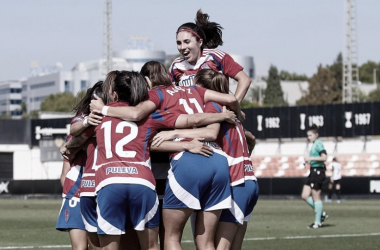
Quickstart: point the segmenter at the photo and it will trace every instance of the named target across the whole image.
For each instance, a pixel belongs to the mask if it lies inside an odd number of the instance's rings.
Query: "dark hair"
[[[194,80],[194,84],[199,85],[205,88],[216,91],[222,93],[229,93],[229,85],[227,80],[225,76],[222,74],[210,69],[203,69],[196,73]]]
[[[319,130],[318,126],[316,124],[312,124],[312,125],[309,130],[308,128],[308,131],[310,131],[316,134],[318,134],[318,130]]]
[[[148,92],[146,82],[144,78],[140,73],[131,71],[120,71],[117,75],[114,81],[113,87],[113,91],[115,91],[118,95],[118,102],[127,102],[130,106],[135,106],[141,102],[147,100],[148,96]]]
[[[209,15],[205,13],[204,14],[200,8],[196,13],[195,23],[191,23],[191,22],[183,24],[178,28],[176,34],[177,34],[182,30],[188,30],[192,31],[200,37],[196,37],[198,42],[200,38],[203,39],[202,49],[204,48],[208,48],[212,49],[217,47],[223,45],[222,35],[222,31],[223,27],[219,24],[215,22],[209,22]]]
[[[169,86],[173,85],[166,70],[165,66],[161,63],[157,61],[150,61],[146,63],[145,63],[141,69],[140,73],[145,77],[148,77],[152,83],[153,87],[161,85]]]
[[[335,156],[332,160],[332,161],[337,162],[338,162],[338,160]]]
[[[117,71],[112,71],[108,73],[104,81],[103,87],[104,99],[104,104],[107,104],[113,101],[112,99],[111,92],[112,88],[113,90],[114,81],[116,77],[120,72],[120,71],[115,70]]]
[[[92,88],[88,88],[85,95],[84,96],[77,104],[73,109],[73,113],[74,111],[76,115],[80,115],[83,114],[88,115],[90,112],[90,103],[93,98],[93,95],[94,93],[103,99],[103,93],[102,91],[103,81],[98,81]]]

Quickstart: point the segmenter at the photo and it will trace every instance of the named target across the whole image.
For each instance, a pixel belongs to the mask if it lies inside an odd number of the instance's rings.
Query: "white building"
[[[124,58],[130,68],[134,71],[140,71],[142,67],[146,62],[151,61],[156,61],[160,62],[164,64],[165,62],[166,57],[166,53],[163,51],[158,51],[142,49],[126,49],[128,50],[118,51],[113,53],[114,56],[120,58]]]
[[[22,110],[21,106],[22,98],[21,99],[22,86],[21,81],[3,81],[5,82],[0,82],[0,115],[9,115],[14,119],[18,119],[22,117]]]

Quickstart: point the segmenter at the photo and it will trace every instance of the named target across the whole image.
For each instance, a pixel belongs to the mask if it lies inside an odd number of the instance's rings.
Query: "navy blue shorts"
[[[82,216],[86,231],[93,233],[97,233],[97,212],[96,210],[97,206],[96,197],[86,196],[82,196],[80,199],[80,208]]]

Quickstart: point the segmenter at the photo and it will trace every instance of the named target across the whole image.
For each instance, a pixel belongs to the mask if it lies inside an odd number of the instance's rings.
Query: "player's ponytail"
[[[201,28],[205,35],[204,44],[205,47],[208,48],[213,49],[218,47],[219,46],[223,45],[222,35],[222,31],[223,27],[219,24],[215,22],[210,22],[209,20],[209,16],[207,13],[203,13],[201,9],[200,8],[197,12],[195,20],[195,24]]]

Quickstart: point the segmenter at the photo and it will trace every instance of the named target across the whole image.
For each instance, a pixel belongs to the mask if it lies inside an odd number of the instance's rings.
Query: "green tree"
[[[307,92],[301,99],[297,100],[296,105],[312,105],[332,103],[337,103],[341,101],[341,97],[342,93],[334,71],[330,70],[330,67],[323,67],[320,65],[317,72],[309,81],[309,87]]]
[[[364,83],[373,83],[375,79],[374,78],[374,69],[376,73],[376,82],[379,83],[380,81],[380,62],[378,63],[372,61],[368,61],[360,66],[359,69],[359,80]]]
[[[282,106],[287,104],[284,100],[283,93],[280,83],[280,79],[277,68],[274,66],[272,64],[269,70],[269,73],[267,81],[267,87],[265,90],[265,96],[263,101],[264,105],[277,106]]]
[[[379,102],[380,100],[380,88],[378,88],[372,91],[368,94],[367,101],[372,102]]]
[[[64,92],[62,93],[52,94],[48,96],[41,102],[41,106],[40,110],[42,111],[63,112],[68,112],[72,111],[74,105],[75,105],[76,101],[74,95],[70,92]]]
[[[343,58],[341,53],[339,53],[336,59],[332,65],[331,66],[327,66],[334,74],[334,76],[338,84],[339,88],[340,89],[336,90],[342,92],[343,88]],[[341,99],[340,100],[341,102]]]
[[[299,75],[295,73],[290,73],[286,71],[282,70],[280,73],[280,78],[281,80],[292,81],[307,81],[308,79],[309,78],[305,75]]]

